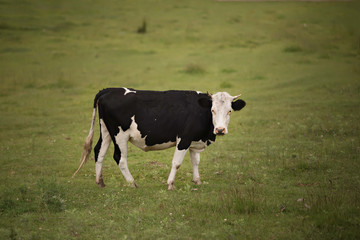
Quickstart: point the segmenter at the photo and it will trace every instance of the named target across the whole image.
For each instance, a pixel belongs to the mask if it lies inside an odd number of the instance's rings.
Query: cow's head
[[[213,133],[217,135],[224,135],[228,133],[228,125],[230,121],[230,116],[233,110],[234,111],[238,111],[242,109],[246,105],[245,101],[244,101],[240,99],[236,100],[241,95],[233,96],[232,96],[226,92],[218,92],[218,93],[211,95],[210,96],[212,100],[211,110],[212,114],[212,119],[214,127],[214,129]]]

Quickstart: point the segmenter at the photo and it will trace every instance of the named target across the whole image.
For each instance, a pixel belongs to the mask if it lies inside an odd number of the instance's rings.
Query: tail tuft
[[[73,175],[73,179],[80,170],[87,162],[92,149],[92,145],[94,133],[94,127],[96,115],[96,108],[94,108],[93,112],[91,128],[90,129],[89,134],[86,139],[84,144],[82,156],[80,160],[80,165]]]

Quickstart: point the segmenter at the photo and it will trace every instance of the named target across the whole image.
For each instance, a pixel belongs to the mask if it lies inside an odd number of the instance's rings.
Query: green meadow
[[[0,239],[295,239],[360,239],[360,4],[356,2],[224,2],[199,0],[169,1],[154,0],[148,1],[40,0],[0,1]],[[180,89],[210,92],[226,91],[233,95],[241,94],[247,105],[243,110],[232,114],[228,136],[220,137],[201,154],[200,173],[203,185],[192,184],[192,168],[188,154],[177,174],[174,191],[167,191],[166,181],[169,173],[174,149],[145,153],[129,144],[128,166],[139,188],[129,187],[112,157],[112,145],[104,161],[104,188],[98,188],[95,182],[95,169],[93,157],[75,178],[70,178],[78,166],[83,144],[91,124],[92,106],[95,95],[102,88],[123,86],[137,89],[158,90]],[[94,141],[100,136],[97,125]]]

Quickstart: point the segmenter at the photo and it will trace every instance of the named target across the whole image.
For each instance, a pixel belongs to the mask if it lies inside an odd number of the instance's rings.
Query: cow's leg
[[[190,149],[190,157],[193,167],[193,182],[198,185],[202,184],[201,183],[198,167],[200,162],[200,152]]]
[[[181,166],[182,162],[187,151],[187,149],[181,150],[177,149],[179,148],[177,146],[173,157],[172,164],[171,172],[170,173],[167,182],[168,186],[168,190],[170,190],[174,189],[174,185],[175,177],[177,169]]]
[[[111,140],[109,133],[103,121],[100,118],[100,126],[101,130],[100,137],[97,144],[94,149],[95,155],[95,163],[96,179],[96,183],[97,183],[99,187],[105,187],[105,185],[103,181],[102,172],[102,166],[104,158],[110,144]]]
[[[125,134],[120,133],[116,136],[115,141],[116,141],[115,148],[114,158],[118,165],[124,177],[128,183],[132,184],[132,186],[137,187],[138,187],[134,180],[134,179],[130,172],[128,168],[127,161],[127,147],[129,138],[130,137]]]

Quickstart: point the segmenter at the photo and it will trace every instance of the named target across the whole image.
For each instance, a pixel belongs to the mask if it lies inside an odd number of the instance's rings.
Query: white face
[[[237,98],[232,96],[225,92],[218,92],[218,93],[211,95],[212,101],[212,106],[211,110],[212,114],[214,128],[214,132],[213,133],[217,135],[224,135],[228,133],[228,125],[230,121],[230,116],[233,110],[232,107],[232,101]]]

